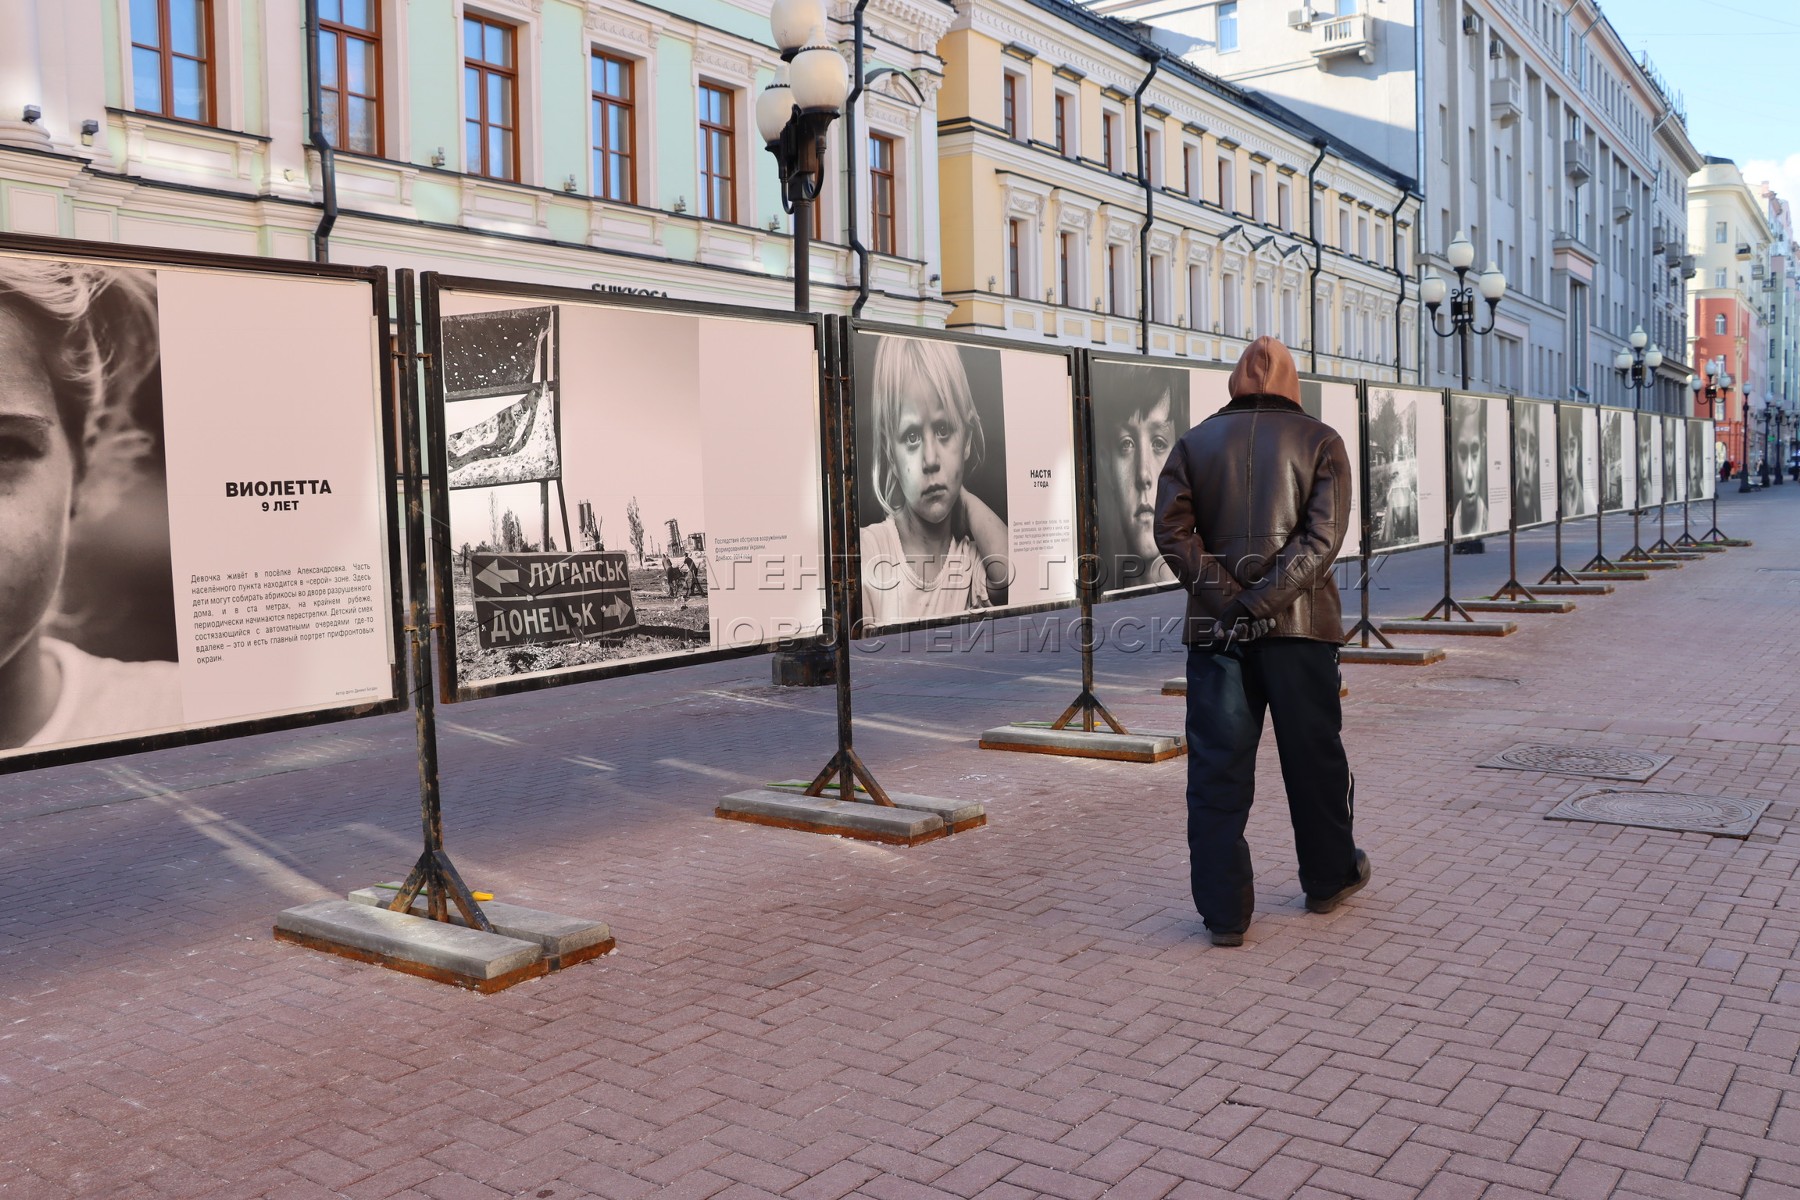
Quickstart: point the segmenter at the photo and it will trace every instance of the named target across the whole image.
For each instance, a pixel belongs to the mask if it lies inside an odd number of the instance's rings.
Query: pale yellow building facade
[[[1157,53],[1137,29],[1056,0],[958,0],[956,21],[938,45],[946,76],[939,102],[939,194],[944,298],[954,305],[950,326],[1071,345],[1231,362],[1256,335],[1274,334],[1294,349],[1302,369],[1342,377],[1416,379],[1417,303],[1408,279],[1417,209],[1411,182],[1277,106]]]

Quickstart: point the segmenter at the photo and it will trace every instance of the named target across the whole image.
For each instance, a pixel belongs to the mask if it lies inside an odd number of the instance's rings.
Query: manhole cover
[[[1481,693],[1508,690],[1521,686],[1521,680],[1502,677],[1469,676],[1442,678],[1417,682],[1415,686],[1428,690],[1464,693]]]
[[[1587,788],[1557,805],[1545,819],[1575,820],[1743,838],[1748,838],[1770,801],[1661,791],[1636,791],[1599,786]]]
[[[1639,782],[1646,781],[1670,761],[1672,756],[1649,753],[1622,748],[1562,746],[1522,742],[1477,765],[1489,768],[1523,770]]]

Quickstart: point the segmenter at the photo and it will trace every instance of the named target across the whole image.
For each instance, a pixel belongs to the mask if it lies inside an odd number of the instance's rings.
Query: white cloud
[[[1768,182],[1780,197],[1790,203],[1800,205],[1800,153],[1793,153],[1779,161],[1758,159],[1750,159],[1743,164],[1742,173],[1747,184],[1755,191],[1762,182]]]

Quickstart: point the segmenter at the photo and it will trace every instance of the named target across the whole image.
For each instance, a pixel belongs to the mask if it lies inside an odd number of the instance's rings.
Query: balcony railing
[[[1366,12],[1313,21],[1312,30],[1313,41],[1311,51],[1315,58],[1321,61],[1342,56],[1354,55],[1366,64],[1374,62],[1374,18]]]

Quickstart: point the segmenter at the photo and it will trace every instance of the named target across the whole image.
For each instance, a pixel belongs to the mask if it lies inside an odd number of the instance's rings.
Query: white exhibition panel
[[[1077,497],[1071,360],[1067,355],[951,338],[859,329],[851,339],[861,577],[856,590],[861,627],[867,634],[1071,604],[1077,600]]]
[[[93,335],[109,358],[87,415],[86,465],[61,483],[73,512],[42,528],[36,559],[9,551],[12,578],[50,582],[49,607],[36,604],[33,587],[11,590],[12,620],[28,637],[12,653],[40,652],[56,663],[57,701],[37,735],[0,753],[14,755],[168,735],[225,735],[327,714],[351,715],[398,705],[382,348],[372,279],[319,277],[208,265],[128,264],[108,259],[0,253],[0,285],[29,295],[29,277],[49,271],[80,279],[94,301],[83,314],[65,315],[58,337]],[[0,416],[32,403],[28,387],[0,398]],[[68,461],[53,451],[43,467]],[[10,320],[0,300],[0,332]]]
[[[461,364],[458,383],[496,378],[505,394],[464,399],[448,385],[434,401],[450,442],[437,468],[449,481],[449,556],[434,568],[450,572],[458,692],[523,684],[591,670],[677,665],[686,658],[820,635],[827,594],[818,350],[813,324],[445,288],[438,292],[444,358]],[[528,355],[483,335],[480,314],[502,331],[531,309],[555,314]],[[525,455],[535,436],[508,432],[534,418],[557,422],[555,453]],[[491,460],[484,485],[456,486],[456,473],[484,454]],[[501,470],[514,449],[520,470]]]

